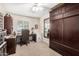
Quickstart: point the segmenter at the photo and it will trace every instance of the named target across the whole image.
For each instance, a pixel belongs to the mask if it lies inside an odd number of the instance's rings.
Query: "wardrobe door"
[[[64,19],[64,27],[63,25],[64,29],[64,33],[63,31],[64,35],[63,38],[64,36],[64,44],[65,44],[74,48],[75,48],[79,49],[79,45],[78,47],[79,43],[79,16],[73,16],[75,17],[71,17]]]
[[[72,20],[69,19],[71,18],[67,18],[65,20],[64,18],[64,23],[63,27],[64,25],[63,30],[63,35],[64,41],[63,39],[64,44],[68,45],[72,42],[70,40],[71,38],[72,31],[72,27],[71,23],[72,25]]]
[[[57,41],[59,36],[58,33],[58,23],[55,19],[55,21],[52,21],[52,30],[51,28],[53,38],[51,38],[55,41]]]
[[[58,42],[63,43],[63,20],[61,19],[59,20],[58,21]]]
[[[58,39],[58,28],[57,30],[58,26],[58,22],[55,20],[51,21],[50,25],[51,23],[50,32],[50,48],[54,47],[53,42],[56,42]]]
[[[53,41],[61,42],[62,44],[63,36],[63,20],[56,20],[51,22],[51,26],[50,29],[51,27],[50,33],[51,31],[51,36],[53,37],[51,37]]]

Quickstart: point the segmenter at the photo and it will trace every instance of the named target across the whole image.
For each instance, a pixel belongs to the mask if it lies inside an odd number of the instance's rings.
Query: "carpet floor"
[[[48,44],[47,44],[44,42],[31,42],[27,45],[29,46],[24,45],[20,46],[21,45],[17,45],[16,49],[16,53],[9,56],[60,56],[62,55],[53,50],[49,48]]]

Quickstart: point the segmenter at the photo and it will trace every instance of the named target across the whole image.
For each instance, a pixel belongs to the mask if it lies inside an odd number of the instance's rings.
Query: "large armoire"
[[[7,31],[7,35],[10,35],[13,29],[13,21],[11,15],[7,13],[4,17],[4,29],[8,30]]]
[[[62,55],[66,55],[70,56],[75,55],[73,56],[78,55],[79,55],[79,4],[77,3],[63,3],[65,4],[60,4],[56,6],[53,8],[52,9],[50,12],[50,43],[49,47],[53,49]]]
[[[12,35],[13,27],[13,20],[11,15],[10,14],[6,14],[4,17],[4,29],[8,30],[7,31],[7,34],[5,38],[5,40],[7,43],[7,48],[6,46],[7,53],[8,55],[16,53],[16,36],[10,36]],[[7,37],[8,37],[8,38],[7,39]]]

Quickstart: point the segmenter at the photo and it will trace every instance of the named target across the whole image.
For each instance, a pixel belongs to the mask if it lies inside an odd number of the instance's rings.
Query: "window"
[[[22,29],[29,29],[29,23],[26,21],[18,21],[17,24],[17,32],[20,33],[21,33]]]

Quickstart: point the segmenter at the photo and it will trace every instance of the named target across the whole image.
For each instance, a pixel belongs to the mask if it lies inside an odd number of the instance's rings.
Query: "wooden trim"
[[[51,8],[50,12],[51,12],[55,9],[63,5],[65,3],[60,3],[58,4],[52,8]]]

